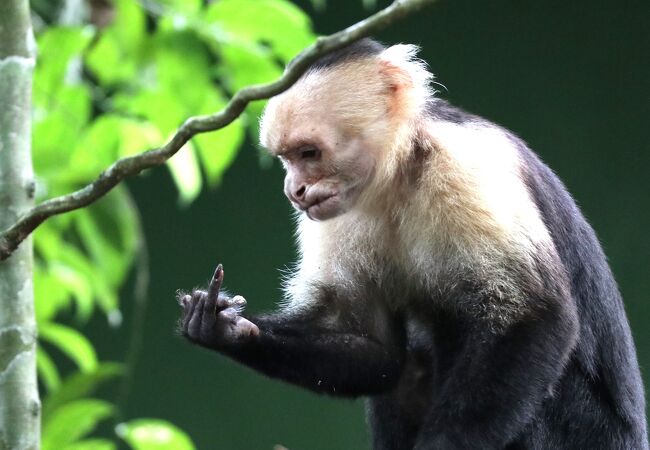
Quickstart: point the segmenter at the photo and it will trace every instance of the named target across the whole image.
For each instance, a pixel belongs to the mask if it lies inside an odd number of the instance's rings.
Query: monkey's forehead
[[[326,126],[357,127],[360,121],[367,120],[378,114],[383,113],[385,108],[385,96],[389,88],[380,75],[377,59],[368,59],[320,69],[310,70],[289,89],[269,101],[262,117],[260,127],[260,144],[274,153],[286,145],[285,138],[294,134],[296,129],[307,130],[314,128],[318,129]]]

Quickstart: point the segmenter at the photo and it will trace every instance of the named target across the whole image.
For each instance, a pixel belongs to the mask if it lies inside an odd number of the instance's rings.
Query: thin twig
[[[163,146],[137,155],[118,160],[102,172],[95,181],[72,193],[46,200],[30,210],[13,225],[0,234],[0,261],[7,259],[24,239],[37,227],[49,217],[85,207],[103,196],[124,179],[137,174],[146,169],[162,164],[172,156],[196,134],[220,129],[225,127],[241,115],[248,104],[252,101],[270,98],[286,90],[295,83],[311,64],[324,55],[383,29],[410,14],[434,2],[436,0],[395,0],[391,5],[369,17],[343,30],[326,37],[319,37],[315,43],[301,52],[289,65],[279,79],[271,83],[246,87],[235,93],[224,109],[212,115],[192,117],[185,121],[170,140]]]

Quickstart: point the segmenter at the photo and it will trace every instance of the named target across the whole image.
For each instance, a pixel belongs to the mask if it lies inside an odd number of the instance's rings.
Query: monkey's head
[[[339,216],[362,204],[368,193],[379,194],[378,185],[395,171],[401,160],[410,149],[425,104],[432,95],[429,85],[431,76],[422,63],[414,58],[417,49],[413,46],[399,45],[387,48],[368,38],[318,60],[290,89],[269,101],[261,121],[261,144],[280,159],[286,171],[284,192],[295,208],[306,213],[311,220],[325,220]]]

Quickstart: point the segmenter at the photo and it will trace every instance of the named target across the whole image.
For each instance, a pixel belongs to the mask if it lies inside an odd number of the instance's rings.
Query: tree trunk
[[[32,239],[26,239],[7,261],[0,262],[0,450],[38,450],[40,438],[40,403],[38,395],[36,373],[36,325],[34,315],[32,273]],[[4,230],[33,204],[34,183],[31,161],[31,88],[35,48],[31,25],[28,0],[0,0],[0,230]]]

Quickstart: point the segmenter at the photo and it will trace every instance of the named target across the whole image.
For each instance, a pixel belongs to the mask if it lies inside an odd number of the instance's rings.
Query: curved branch
[[[379,31],[410,14],[435,1],[436,0],[395,0],[391,5],[369,17],[343,30],[328,36],[318,38],[314,44],[304,50],[290,63],[281,77],[276,81],[266,84],[249,86],[236,92],[224,109],[212,115],[192,117],[185,121],[170,140],[164,146],[136,155],[118,160],[102,172],[95,181],[74,192],[47,200],[32,208],[10,227],[0,234],[0,261],[7,259],[24,239],[49,217],[82,208],[96,201],[127,177],[135,175],[146,169],[162,164],[171,157],[196,134],[220,129],[225,127],[241,115],[248,104],[256,100],[266,99],[281,93],[291,87],[316,60],[326,54]]]

